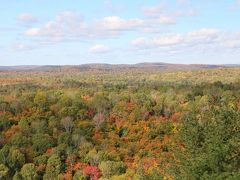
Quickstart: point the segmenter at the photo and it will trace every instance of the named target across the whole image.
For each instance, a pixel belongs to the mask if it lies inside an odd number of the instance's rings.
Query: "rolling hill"
[[[166,71],[172,71],[191,70],[212,69],[220,68],[233,67],[239,67],[239,65],[218,65],[196,64],[180,64],[158,63],[149,63],[127,64],[103,64],[99,63],[99,64],[96,63],[94,64],[70,65],[64,65],[60,66],[56,65],[48,65],[38,66],[34,65],[14,66],[0,66],[0,71],[53,71],[60,70],[62,71],[71,69],[77,71],[89,71],[94,70],[111,71],[124,70],[122,69],[129,70],[145,70]]]

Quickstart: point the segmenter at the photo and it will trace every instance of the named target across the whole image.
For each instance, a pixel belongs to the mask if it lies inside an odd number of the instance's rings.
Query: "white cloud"
[[[22,24],[25,25],[30,25],[35,23],[38,22],[38,19],[31,14],[27,13],[22,13],[24,14],[20,14],[17,18],[17,21]]]
[[[40,29],[38,28],[32,28],[28,30],[27,30],[25,34],[28,36],[36,36],[40,34]]]
[[[52,39],[58,39],[60,40],[68,37],[69,38],[76,36],[85,35],[87,32],[87,28],[82,16],[79,14],[72,12],[63,12],[56,17],[55,20],[47,22],[47,23],[40,27],[36,28],[31,28],[29,29],[24,33],[28,36],[47,37],[51,38]]]
[[[223,32],[217,29],[210,29],[204,28],[206,29],[201,29],[193,31],[186,33],[170,33],[162,35],[157,37],[151,38],[147,38],[141,37],[136,39],[131,42],[132,45],[138,49],[151,49],[168,48],[172,51],[189,50],[195,48],[199,48],[202,50],[208,51],[212,51],[217,49],[219,50],[220,49],[226,51],[236,49],[240,49],[240,33],[229,33]]]
[[[92,53],[106,53],[110,51],[110,48],[107,46],[102,44],[99,44],[95,45],[89,49],[89,52]]]
[[[192,16],[196,16],[197,14],[196,9],[195,11],[192,7],[186,6],[184,5],[186,4],[190,1],[186,0],[177,0],[177,3],[183,5],[183,6],[175,8],[168,7],[166,4],[161,4],[157,6],[145,7],[142,8],[142,11],[145,16],[150,17],[157,17],[162,16],[175,17]]]
[[[170,24],[175,24],[176,22],[174,18],[169,16],[160,16],[159,18],[155,19],[155,22],[161,24],[169,25]]]
[[[198,36],[203,37],[215,35],[219,33],[221,31],[218,29],[212,29],[208,28],[204,28],[202,29],[201,29],[194,31],[188,33],[189,36]]]
[[[97,19],[90,20],[86,21],[80,13],[71,11],[67,11],[59,14],[52,20],[45,23],[39,24],[38,26],[30,28],[25,31],[25,36],[34,38],[34,40],[42,41],[52,43],[52,42],[71,41],[77,41],[102,39],[119,37],[119,36],[128,31],[136,31],[148,33],[157,33],[162,32],[163,26],[176,24],[176,18],[179,17],[174,14],[161,14],[157,16],[152,16],[146,17],[142,19],[138,18],[124,18],[117,16],[109,16]],[[164,5],[160,5],[156,7],[149,7],[144,9],[145,13],[154,15],[152,14],[160,13],[163,9]]]
[[[166,9],[165,5],[161,4],[161,5],[149,7],[143,7],[142,10],[145,15],[150,16],[154,16],[162,14]]]
[[[182,40],[183,40],[181,35],[179,34],[175,34],[173,35],[165,36],[154,39],[153,39],[152,43],[158,46],[167,46],[176,45],[182,42]]]
[[[132,41],[132,44],[137,47],[144,48],[148,47],[149,48],[153,48],[166,46],[170,46],[180,44],[183,40],[183,39],[182,35],[178,34],[173,34],[169,35],[158,37],[152,39],[148,39],[141,37],[142,38],[138,38]]]
[[[206,43],[213,42],[217,40],[219,35],[220,35],[220,30],[216,29],[209,29],[205,28],[203,29],[202,29],[190,32],[185,36],[185,41],[187,42],[194,43],[192,42],[201,43]]]
[[[240,32],[236,33],[226,33],[222,34],[221,38],[220,36],[221,44],[222,46],[229,47],[235,49],[239,49],[240,51]]]
[[[193,10],[195,9],[190,9],[188,10],[184,10],[186,11],[181,10],[177,11],[174,13],[173,12],[173,16],[178,17],[185,17],[183,16],[188,17],[193,17],[198,15],[197,11]]]
[[[46,38],[50,40],[71,40],[88,39],[107,38],[111,38],[121,34],[121,33],[125,31],[136,30],[145,25],[143,20],[135,18],[136,19],[124,19],[120,17],[116,16],[111,16],[100,19],[96,19],[90,22],[85,22],[82,16],[77,13],[73,12],[63,12],[55,18],[55,20],[46,23],[39,27],[29,28],[31,29],[26,30],[25,34],[26,36]]]
[[[108,16],[110,17],[106,17],[101,20],[98,20],[100,21],[96,23],[101,26],[99,27],[105,30],[121,31],[124,30],[131,30],[140,27],[144,25],[144,21],[140,19],[132,19],[126,20],[121,18],[117,16]]]
[[[150,47],[152,45],[150,41],[150,40],[147,39],[143,37],[138,37],[140,38],[135,39],[131,42],[133,46],[134,45],[136,47]]]
[[[192,17],[197,15],[197,12],[194,10],[188,7],[181,7],[179,10],[179,7],[175,8],[173,7],[169,7],[165,4],[161,3],[163,4],[161,4],[157,6],[151,6],[142,8],[143,13],[145,16],[145,27],[143,27],[143,31],[148,33],[152,33],[161,32],[163,28],[163,26],[168,25],[173,25],[177,24],[177,20],[180,18],[187,17]],[[182,1],[181,4],[183,3]]]
[[[131,42],[132,46],[131,52],[132,52],[144,61],[146,61],[145,57],[146,58],[152,61],[159,61],[160,59],[164,60],[169,58],[182,60],[177,62],[179,62],[187,60],[192,63],[195,58],[199,59],[198,63],[211,63],[207,61],[213,62],[211,58],[209,60],[209,57],[215,56],[218,63],[219,63],[219,58],[226,56],[226,58],[232,55],[235,56],[239,55],[240,51],[240,33],[234,33],[226,32],[215,29],[200,29],[191,32],[185,33],[168,33],[157,36],[152,38],[142,37],[136,39]],[[230,57],[229,61],[230,63],[232,59]]]

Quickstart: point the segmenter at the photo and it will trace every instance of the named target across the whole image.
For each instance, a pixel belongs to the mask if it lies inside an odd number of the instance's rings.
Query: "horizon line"
[[[216,64],[206,63],[177,63],[159,62],[146,62],[142,61],[144,62],[134,63],[100,63],[102,62],[91,63],[73,64],[25,64],[7,65],[0,65],[0,67],[8,67],[25,66],[57,66],[74,66],[91,65],[123,65],[131,65],[148,64],[161,64],[178,65],[204,65],[227,66],[240,66],[240,63],[230,63],[226,64],[220,63],[222,64],[214,63]]]

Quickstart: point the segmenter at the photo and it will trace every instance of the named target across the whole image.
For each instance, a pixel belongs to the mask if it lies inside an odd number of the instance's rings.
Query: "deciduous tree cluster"
[[[219,81],[211,82],[211,77],[206,75],[205,79],[196,83],[192,81],[186,82],[186,78],[191,72],[182,72],[183,76],[178,77],[178,82],[172,81],[174,75],[170,73],[156,75],[150,72],[140,74],[140,72],[116,74],[105,72],[99,76],[90,74],[83,74],[84,80],[73,74],[63,81],[62,76],[52,72],[46,72],[41,81],[2,85],[0,91],[0,179],[29,180],[41,179],[48,180],[60,179],[65,180],[109,179],[113,180],[134,179],[240,179],[240,82],[219,78]],[[207,71],[192,72],[193,80],[197,75],[207,73]],[[220,71],[219,77],[224,77],[224,71]],[[158,82],[161,76],[166,78]]]

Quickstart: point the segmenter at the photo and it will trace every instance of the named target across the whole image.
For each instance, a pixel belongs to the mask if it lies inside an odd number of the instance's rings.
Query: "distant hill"
[[[35,65],[17,66],[0,66],[0,71],[54,71],[58,70],[62,71],[66,70],[81,71],[89,71],[93,70],[106,71],[130,70],[144,70],[149,71],[153,70],[158,71],[172,71],[191,70],[212,69],[218,68],[235,67],[239,67],[240,65],[218,65],[196,64],[180,64],[158,63],[149,63],[127,64],[116,64],[118,65],[112,64],[99,64],[95,63],[95,64],[72,65],[66,65],[62,66],[52,65],[39,66]]]
[[[22,66],[0,66],[0,71],[42,71],[53,70],[59,67],[60,66],[54,66],[48,65],[44,66],[32,65],[24,65]]]

